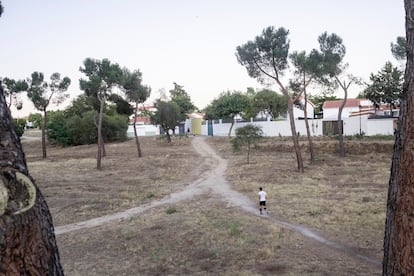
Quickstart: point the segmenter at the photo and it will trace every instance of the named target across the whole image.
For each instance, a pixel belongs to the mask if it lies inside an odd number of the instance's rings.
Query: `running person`
[[[262,188],[261,186],[259,189],[259,194],[258,192],[259,198],[259,206],[260,214],[262,214],[262,205],[264,210],[267,214],[266,203],[266,198],[267,194],[266,193]]]

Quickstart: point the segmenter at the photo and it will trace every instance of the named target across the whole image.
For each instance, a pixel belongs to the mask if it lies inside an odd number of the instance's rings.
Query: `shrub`
[[[47,127],[48,133],[48,139],[49,139],[63,145],[75,145],[92,144],[97,142],[97,127],[98,113],[95,111],[86,111],[85,113],[77,115],[67,116],[66,112],[59,111],[51,113],[50,114]],[[122,141],[127,139],[127,134],[128,122],[126,116],[115,113],[111,116],[104,114],[102,128],[102,134],[105,142]]]
[[[66,127],[66,123],[67,121],[65,115],[63,111],[49,111],[48,114],[48,120],[46,128],[47,130],[47,134],[46,134],[49,141],[53,141],[65,146],[70,145],[71,143],[70,133]]]
[[[249,163],[250,157],[250,153],[252,146],[256,148],[258,147],[258,142],[262,139],[263,135],[263,131],[262,131],[261,127],[251,124],[247,124],[246,126],[242,127],[236,129],[236,137],[231,139],[232,147],[234,151],[240,150],[244,145],[247,149],[247,163]]]
[[[69,132],[71,136],[72,145],[77,145],[92,144],[97,142],[97,126],[95,125],[95,121],[99,114],[95,111],[88,111],[81,115],[75,115],[68,118],[66,125]]]
[[[104,113],[102,128],[102,132],[103,138],[105,142],[121,141],[125,141],[127,138],[128,121],[128,117],[124,115],[121,115],[115,112],[114,114],[110,116],[105,114]]]
[[[39,113],[30,113],[28,119],[28,121],[32,123],[33,124],[32,127],[35,128],[40,128],[41,125],[43,120],[42,115]]]
[[[16,133],[20,137],[24,134],[26,122],[26,120],[22,118],[17,118],[19,119],[13,119],[14,124]]]

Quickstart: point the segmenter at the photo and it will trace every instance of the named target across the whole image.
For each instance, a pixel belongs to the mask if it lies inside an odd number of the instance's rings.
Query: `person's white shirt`
[[[266,201],[266,195],[267,195],[265,191],[261,190],[263,191],[261,191],[257,194],[259,194],[259,201]]]

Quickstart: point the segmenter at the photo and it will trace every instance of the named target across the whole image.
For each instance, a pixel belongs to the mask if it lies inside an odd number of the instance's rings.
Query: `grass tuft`
[[[177,212],[176,208],[171,206],[167,208],[165,212],[167,213],[165,214],[172,214]]]

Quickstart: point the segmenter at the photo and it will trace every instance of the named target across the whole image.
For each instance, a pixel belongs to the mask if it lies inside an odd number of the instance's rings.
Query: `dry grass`
[[[313,164],[305,161],[305,173],[301,174],[296,171],[296,160],[292,147],[284,141],[278,141],[274,139],[265,142],[261,150],[255,153],[252,159],[252,164],[246,164],[245,154],[240,153],[234,154],[226,143],[217,143],[217,137],[209,143],[219,151],[223,157],[230,160],[227,177],[237,190],[250,195],[252,199],[256,200],[258,187],[262,186],[267,191],[269,207],[273,214],[286,220],[310,226],[318,230],[331,239],[350,245],[359,251],[370,254],[382,259],[382,251],[387,191],[391,160],[392,142],[373,143],[354,141],[347,143],[348,156],[342,159],[331,153],[336,147],[337,141],[316,141],[317,149],[317,161]],[[310,157],[307,153],[303,153],[304,160]],[[224,140],[228,138],[219,138]]]
[[[337,252],[259,217],[254,217],[234,207],[229,207],[213,194],[204,194],[199,197],[171,206],[153,208],[138,216],[119,223],[58,235],[58,241],[63,265],[67,275],[313,275],[379,275],[380,267],[364,263],[343,253]],[[386,192],[389,173],[391,146],[379,146],[384,152],[372,151],[374,142],[361,146],[354,140],[348,146],[354,152],[342,160],[338,158],[328,150],[336,147],[328,141],[318,141],[318,161],[313,165],[306,163],[305,174],[296,173],[295,160],[289,141],[267,140],[261,151],[252,153],[252,164],[245,164],[245,154],[233,154],[228,139],[215,137],[206,139],[223,157],[229,160],[227,178],[234,188],[257,201],[257,188],[262,185],[268,193],[271,215],[290,221],[307,225],[317,229],[330,239],[350,245],[362,253],[381,258]],[[190,139],[175,140],[172,146],[154,138],[143,137],[141,141],[144,154],[142,159],[137,158],[134,141],[107,145],[107,156],[103,161],[103,171],[96,171],[96,145],[67,148],[48,147],[49,159],[41,160],[40,141],[23,141],[30,172],[46,197],[54,219],[55,227],[114,212],[157,200],[172,192],[181,190],[208,167],[190,145]]]
[[[190,173],[194,162],[199,162],[199,158],[191,148],[189,139],[181,139],[175,140],[173,145],[169,145],[154,139],[141,139],[144,158],[138,158],[134,139],[120,144],[115,143],[106,145],[107,156],[102,161],[103,167],[102,171],[96,170],[96,145],[79,146],[67,148],[48,146],[48,158],[44,160],[40,158],[41,153],[38,141],[24,142],[29,169],[45,196],[54,216],[54,220],[57,225],[66,224],[99,216],[132,207],[159,199],[170,193],[181,189],[197,176],[196,171],[204,168],[195,168],[195,173]]]

